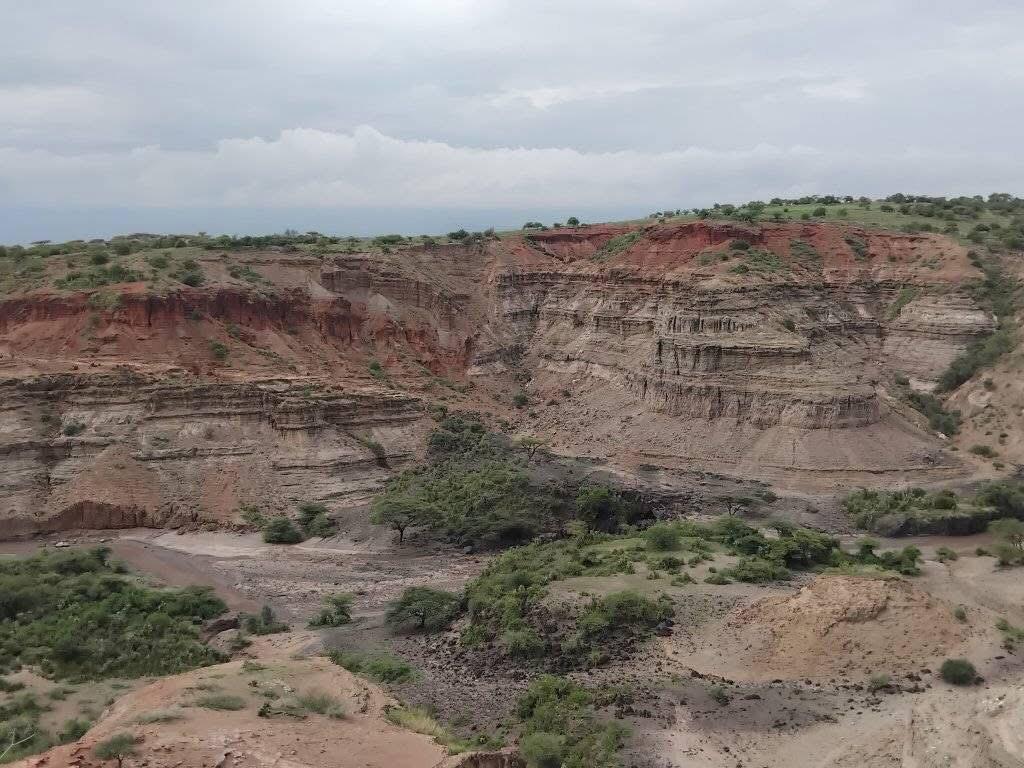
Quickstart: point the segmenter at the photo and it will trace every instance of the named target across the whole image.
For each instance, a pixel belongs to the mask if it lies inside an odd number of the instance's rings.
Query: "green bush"
[[[333,536],[337,531],[337,523],[327,516],[327,507],[319,503],[306,502],[299,505],[298,524],[307,537],[325,537]]]
[[[661,622],[671,617],[674,612],[670,601],[665,598],[653,600],[631,590],[623,590],[594,600],[583,612],[577,620],[577,632],[568,645],[578,653],[610,638],[646,634]]]
[[[721,572],[727,577],[737,581],[752,583],[761,583],[775,581],[786,580],[790,578],[790,572],[783,566],[776,562],[756,557],[742,557],[736,565]]]
[[[284,516],[275,516],[268,521],[263,530],[263,539],[266,543],[279,544],[295,544],[303,541],[305,537],[299,528],[288,518]]]
[[[502,636],[502,643],[510,657],[523,659],[534,658],[542,654],[544,647],[544,642],[532,628],[524,628],[522,629],[508,630]]]
[[[535,679],[517,702],[516,713],[522,733],[521,745],[527,745],[526,759],[550,761],[527,763],[532,767],[560,766],[564,768],[615,768],[618,764],[617,755],[628,732],[619,722],[603,723],[595,717],[592,695],[579,685],[566,679],[544,674]],[[559,763],[549,762],[558,759]]]
[[[405,631],[437,632],[447,628],[460,611],[461,600],[458,595],[448,592],[427,587],[408,587],[399,599],[389,604],[385,616],[385,622],[394,629]]]
[[[271,606],[264,604],[259,615],[243,615],[242,619],[242,623],[246,631],[255,635],[265,635],[281,633],[289,630],[289,626],[285,623],[278,620]]]
[[[939,399],[930,394],[915,392],[908,392],[907,397],[910,405],[927,417],[931,429],[949,436],[955,435],[959,431],[961,422],[961,416],[959,411],[946,411]]]
[[[519,747],[520,753],[526,761],[527,768],[562,768],[566,740],[564,736],[558,734],[543,732],[536,732],[524,736],[520,742]]]
[[[673,551],[679,549],[682,537],[682,531],[677,525],[667,523],[657,523],[651,526],[644,531],[643,535],[648,545],[652,550],[659,551]]]
[[[324,596],[325,609],[310,621],[310,627],[336,627],[351,623],[351,608],[354,597],[351,593],[343,592]]]
[[[940,668],[940,675],[943,680],[951,684],[962,686],[972,684],[977,678],[977,672],[973,664],[967,660],[958,658],[959,659],[948,659],[943,662]]]
[[[131,733],[118,733],[99,743],[92,750],[94,757],[104,761],[115,760],[119,768],[123,765],[123,759],[136,754],[135,739]]]
[[[400,658],[385,652],[369,653],[338,651],[332,651],[328,655],[332,662],[356,674],[361,674],[382,683],[399,684],[411,681],[416,677],[415,669],[408,663]]]
[[[627,505],[618,492],[611,488],[601,485],[585,485],[580,487],[575,497],[576,517],[586,523],[591,530],[613,531],[618,529],[620,523],[628,518]]]

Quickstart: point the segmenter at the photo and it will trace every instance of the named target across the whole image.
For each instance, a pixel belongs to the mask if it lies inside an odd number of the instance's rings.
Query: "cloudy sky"
[[[271,232],[290,227],[344,233],[445,231],[451,228],[518,225],[525,219],[622,218],[660,209],[819,192],[878,195],[898,191],[946,194],[1024,191],[1024,154],[1019,149],[1024,106],[1024,4],[1016,0],[636,0],[479,0],[177,0],[167,3],[109,0],[0,0],[5,33],[0,52],[0,242],[150,231]]]

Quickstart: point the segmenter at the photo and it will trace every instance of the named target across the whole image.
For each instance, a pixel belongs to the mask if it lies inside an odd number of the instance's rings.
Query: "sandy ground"
[[[110,764],[93,758],[93,746],[119,732],[135,736],[139,758],[130,758],[125,764],[162,768],[217,766],[221,768],[430,768],[440,763],[448,753],[428,737],[399,728],[384,719],[384,709],[394,701],[377,687],[322,658],[294,658],[288,644],[257,643],[250,650],[256,662],[234,661],[159,680],[119,699],[85,737],[74,743],[15,764],[20,768],[77,766],[83,768]],[[296,714],[258,714],[266,702],[275,705],[314,692],[330,694],[341,707],[337,717],[306,711]],[[201,703],[208,696],[235,696],[242,708],[232,711],[207,708]],[[167,722],[145,722],[159,716]]]

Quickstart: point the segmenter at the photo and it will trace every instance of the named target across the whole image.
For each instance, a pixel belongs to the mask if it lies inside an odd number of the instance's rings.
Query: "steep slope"
[[[962,289],[976,273],[963,247],[940,235],[895,233],[820,223],[747,226],[698,221],[558,229],[464,243],[408,245],[359,251],[278,249],[223,252],[186,247],[127,256],[122,266],[143,280],[69,291],[55,288],[83,281],[82,258],[46,259],[32,284],[0,301],[0,439],[5,533],[78,526],[230,522],[243,504],[281,510],[301,500],[325,501],[335,508],[359,506],[391,471],[421,451],[432,403],[479,410],[546,438],[555,450],[601,458],[631,473],[658,467],[734,474],[810,491],[863,482],[944,479],[968,471],[926,428],[919,415],[890,394],[897,372],[926,390],[959,351],[994,324]],[[182,269],[202,273],[199,287],[179,282]],[[513,395],[526,393],[528,407],[513,408]]]

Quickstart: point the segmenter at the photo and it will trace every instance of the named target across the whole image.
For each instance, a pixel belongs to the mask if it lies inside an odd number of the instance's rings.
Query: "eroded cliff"
[[[306,499],[357,507],[387,475],[421,453],[432,404],[480,410],[510,422],[510,429],[542,435],[556,451],[599,458],[641,480],[644,474],[683,469],[730,474],[811,490],[883,478],[945,478],[964,471],[959,462],[891,392],[893,376],[907,376],[917,388],[928,389],[956,354],[994,324],[962,288],[976,272],[963,248],[944,236],[876,231],[841,225],[784,223],[744,226],[700,221],[551,230],[463,244],[425,245],[353,252],[256,251],[191,254],[205,282],[193,288],[146,267],[145,254],[132,255],[146,280],[74,292],[40,285],[0,301],[0,449],[5,533],[78,526],[230,522],[247,503],[279,509]],[[46,277],[57,280],[71,261],[46,265]],[[515,394],[525,394],[528,404],[515,408]]]

